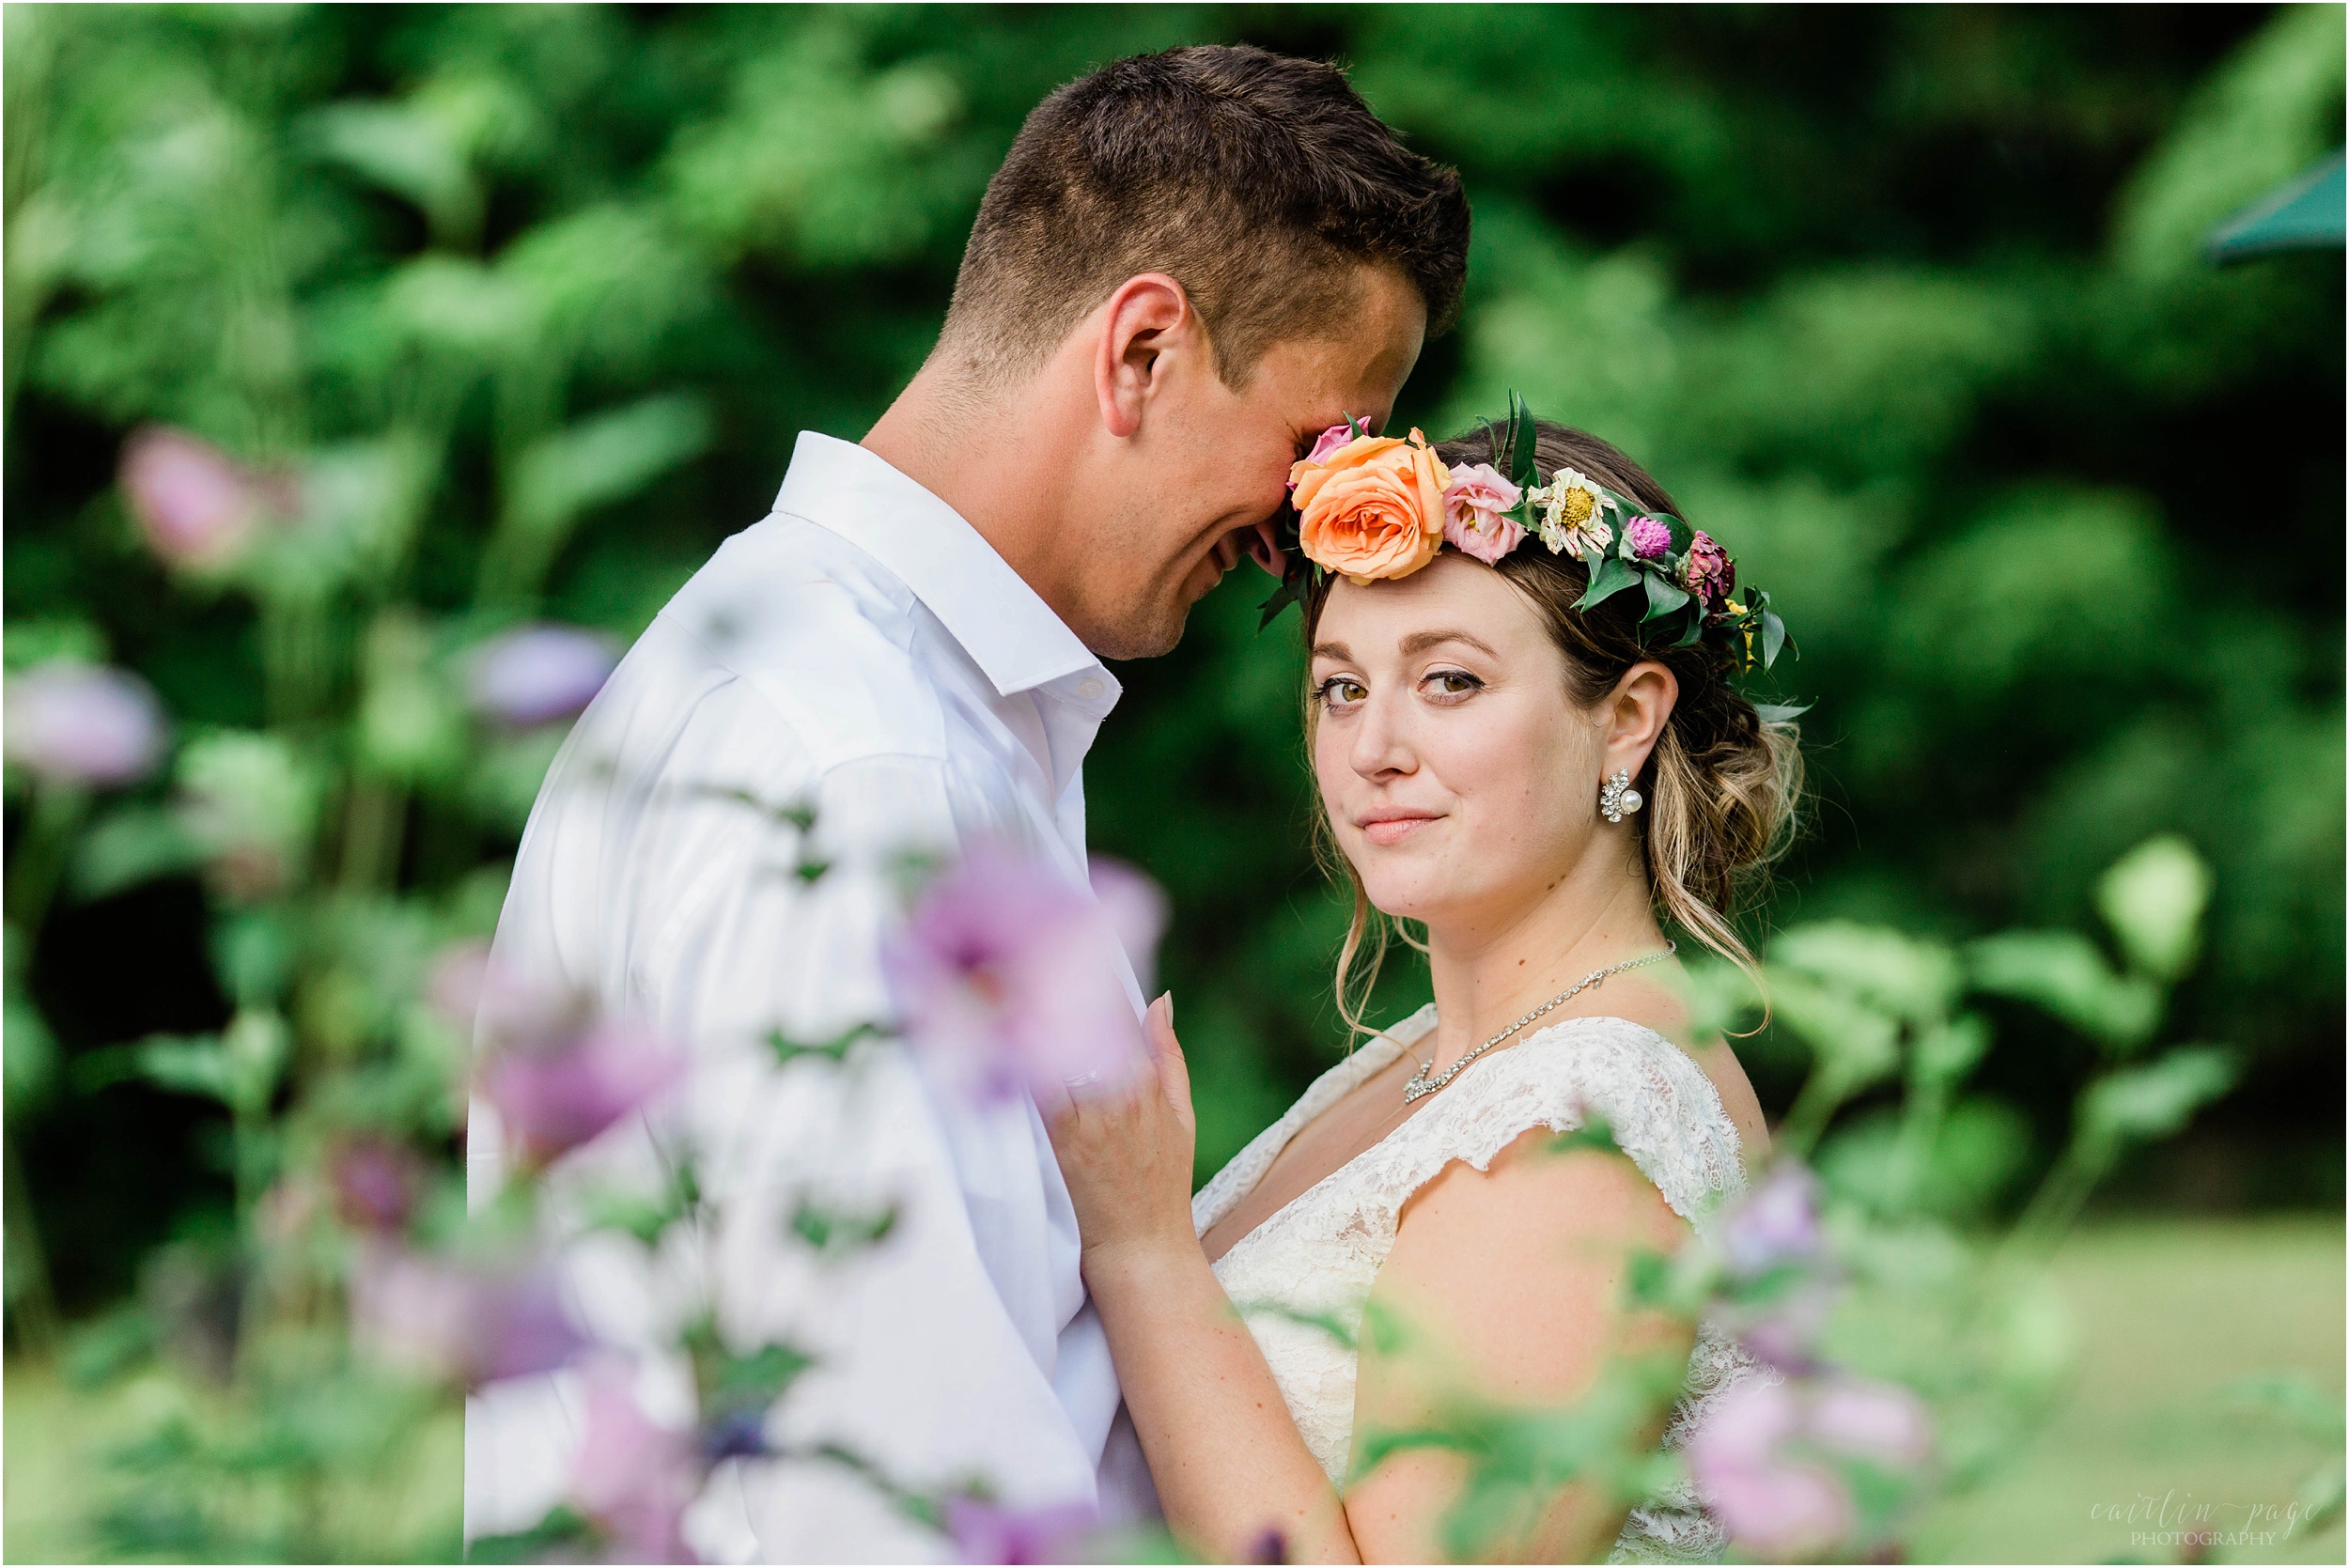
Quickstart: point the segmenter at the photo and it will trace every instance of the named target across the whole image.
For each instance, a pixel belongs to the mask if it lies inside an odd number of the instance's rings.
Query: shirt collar
[[[801,431],[773,510],[804,519],[852,543],[904,582],[971,656],[1003,696],[1058,682],[1070,695],[1098,680],[1079,701],[1105,711],[1117,694],[1118,685],[1089,649],[977,531],[944,501],[866,448],[813,431]]]

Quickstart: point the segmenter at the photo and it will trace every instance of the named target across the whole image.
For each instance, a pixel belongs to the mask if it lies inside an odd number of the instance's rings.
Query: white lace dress
[[[1576,1017],[1553,1025],[1469,1065],[1432,1103],[1243,1236],[1213,1269],[1247,1319],[1307,1446],[1334,1483],[1347,1471],[1355,1407],[1357,1353],[1312,1319],[1334,1319],[1355,1338],[1372,1284],[1394,1241],[1400,1209],[1413,1193],[1455,1159],[1482,1170],[1517,1137],[1537,1126],[1568,1132],[1595,1111],[1676,1213],[1695,1223],[1706,1223],[1708,1194],[1743,1188],[1739,1137],[1710,1080],[1687,1053],[1648,1029],[1617,1017]],[[1255,1186],[1291,1138],[1324,1110],[1393,1062],[1436,1025],[1432,1003],[1325,1073],[1283,1117],[1246,1147],[1196,1195],[1192,1213],[1201,1234],[1221,1219]],[[1685,1482],[1673,1494],[1630,1513],[1609,1560],[1623,1562],[1710,1562],[1725,1550],[1725,1537]],[[1749,1353],[1708,1326],[1700,1326],[1684,1388],[1662,1439],[1666,1450],[1680,1448],[1721,1390],[1760,1370]]]

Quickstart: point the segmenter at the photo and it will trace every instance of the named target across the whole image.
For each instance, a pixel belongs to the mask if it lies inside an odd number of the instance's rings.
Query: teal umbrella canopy
[[[2226,263],[2280,251],[2342,246],[2344,240],[2344,157],[2338,152],[2313,171],[2234,215],[2212,233],[2206,248],[2214,260]]]

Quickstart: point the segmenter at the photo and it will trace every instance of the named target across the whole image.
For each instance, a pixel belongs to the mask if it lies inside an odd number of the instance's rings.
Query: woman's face
[[[1595,809],[1611,726],[1607,705],[1585,710],[1570,698],[1566,661],[1531,602],[1493,569],[1448,551],[1408,578],[1361,587],[1343,581],[1334,585],[1316,629],[1311,667],[1316,715],[1313,763],[1337,841],[1379,910],[1436,925],[1505,924],[1553,888],[1589,851],[1603,824]]]

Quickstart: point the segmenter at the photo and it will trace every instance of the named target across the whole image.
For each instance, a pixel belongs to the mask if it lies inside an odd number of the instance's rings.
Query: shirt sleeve
[[[500,956],[575,975],[692,1051],[691,1077],[661,1108],[572,1156],[552,1188],[571,1308],[598,1340],[635,1356],[641,1398],[655,1418],[690,1419],[690,1372],[670,1348],[681,1325],[707,1312],[734,1350],[788,1343],[816,1359],[769,1418],[768,1437],[786,1457],[724,1464],[689,1516],[689,1538],[705,1556],[732,1560],[923,1560],[949,1555],[875,1484],[834,1458],[788,1458],[832,1445],[898,1484],[929,1494],[975,1484],[1013,1506],[1094,1500],[1096,1457],[1054,1391],[1059,1330],[1081,1308],[1072,1224],[1034,1107],[972,1108],[938,1094],[902,1046],[879,1041],[842,1064],[778,1053],[773,1036],[817,1043],[889,1015],[879,948],[898,915],[894,861],[954,842],[957,817],[942,761],[903,753],[855,758],[817,770],[770,713],[743,714],[756,693],[717,692],[640,781],[581,752],[557,766],[578,796],[540,807],[498,936]],[[492,1389],[469,1411],[468,1532],[510,1529],[556,1499],[562,1465],[546,1457],[579,1441],[575,1390],[560,1376],[533,1389]],[[688,1158],[708,1206],[707,1225],[652,1253],[630,1237],[583,1224],[600,1191],[658,1191]],[[824,1251],[794,1229],[801,1209],[845,1220],[895,1216],[879,1243]],[[804,835],[784,808],[814,807],[817,826]]]

